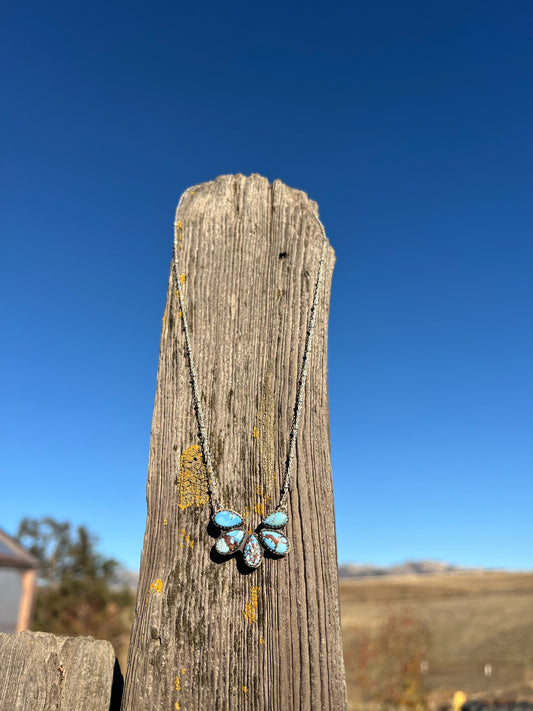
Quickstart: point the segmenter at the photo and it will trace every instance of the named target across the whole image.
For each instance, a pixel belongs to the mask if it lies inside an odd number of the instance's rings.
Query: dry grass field
[[[478,698],[533,701],[533,573],[465,572],[442,575],[382,577],[340,580],[341,612],[349,697],[352,709],[387,708],[402,704],[405,708],[438,709],[449,707],[454,691],[463,690],[469,698]]]

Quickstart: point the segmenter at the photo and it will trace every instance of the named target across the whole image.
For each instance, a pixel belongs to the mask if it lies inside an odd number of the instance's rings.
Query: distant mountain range
[[[492,568],[470,568],[438,561],[422,560],[420,561],[409,561],[390,566],[380,566],[369,564],[363,564],[349,563],[340,565],[338,569],[339,577],[344,579],[351,578],[365,578],[387,576],[428,575],[496,570]],[[114,587],[119,588],[126,587],[134,592],[137,588],[139,572],[120,567],[116,573]]]
[[[418,575],[424,575],[441,574],[459,572],[465,572],[471,570],[457,565],[434,561],[407,561],[403,563],[387,567],[365,564],[348,563],[339,566],[339,578],[359,578],[385,576]]]

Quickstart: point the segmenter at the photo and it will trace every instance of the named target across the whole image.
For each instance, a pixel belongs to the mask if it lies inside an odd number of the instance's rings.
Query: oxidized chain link
[[[191,344],[188,324],[182,291],[182,282],[178,266],[179,232],[179,214],[183,199],[197,186],[192,186],[185,191],[181,197],[177,207],[176,214],[173,249],[173,268],[187,351],[191,386],[203,453],[208,475],[211,505],[214,511],[222,509],[218,496],[218,481],[214,472],[211,459],[208,437],[201,402]],[[322,282],[326,243],[326,236],[324,228],[318,217],[313,213],[323,235],[323,239],[319,266],[315,284],[313,300],[309,317],[303,358],[300,370],[295,404],[289,440],[289,445],[284,477],[280,493],[280,500],[275,510],[286,511],[289,490],[292,465],[296,449],[296,442],[299,429],[304,394],[308,371],[308,365],[311,352],[320,290]]]
[[[308,325],[303,359],[298,383],[296,401],[289,440],[289,447],[284,478],[280,494],[280,500],[277,509],[286,510],[287,506],[287,497],[289,492],[291,471],[296,448],[296,440],[299,429],[300,419],[307,376],[309,359],[311,351],[320,289],[322,281],[326,242],[326,237],[324,228],[318,217],[315,216],[319,224],[323,234],[323,238],[320,262],[314,290],[314,295]]]
[[[173,260],[174,273],[186,344],[189,365],[190,379],[192,390],[194,403],[200,434],[202,449],[207,470],[209,485],[210,500],[212,507],[215,511],[220,508],[220,504],[218,500],[218,483],[216,479],[212,465],[207,433],[201,403],[190,339],[188,324],[181,287],[181,280],[179,271],[177,258],[178,254],[178,218],[179,212],[183,199],[196,186],[192,186],[183,193],[178,204],[176,212],[176,218],[174,227]]]

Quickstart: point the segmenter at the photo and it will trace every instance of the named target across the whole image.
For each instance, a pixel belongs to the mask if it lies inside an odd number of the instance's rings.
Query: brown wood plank
[[[46,633],[25,631],[14,635],[0,634],[0,711],[110,711],[110,704],[112,709],[118,709],[118,705],[111,705],[112,689],[116,661],[113,647],[109,642],[96,640],[88,637],[60,637]]]
[[[327,323],[334,252],[328,244],[312,354],[290,491],[287,533],[292,549],[284,560],[266,559],[257,570],[248,573],[234,557],[219,563],[211,553],[214,541],[190,383],[184,338],[172,270],[164,312],[147,481],[148,510],[135,619],[130,648],[123,711],[162,709],[234,711],[256,709],[282,711],[338,710],[347,708],[340,628],[335,529],[330,454],[327,385]],[[277,505],[285,464],[299,372],[323,237],[313,215],[318,208],[304,193],[256,175],[223,176],[197,187],[184,201],[180,217],[183,222],[180,261],[185,279],[183,287],[195,361],[214,465],[220,484],[220,498],[225,506],[245,514],[252,529]]]

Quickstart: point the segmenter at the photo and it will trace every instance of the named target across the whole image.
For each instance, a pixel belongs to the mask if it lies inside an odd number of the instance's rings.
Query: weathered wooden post
[[[147,482],[148,511],[136,609],[122,709],[126,711],[164,710],[201,711],[346,709],[346,693],[340,628],[335,530],[330,454],[327,385],[327,320],[334,251],[326,245],[324,273],[289,496],[287,535],[292,547],[286,558],[265,558],[257,569],[245,568],[240,557],[223,558],[216,553],[206,470],[202,455],[180,308],[172,268],[163,320]],[[184,197],[176,223],[182,290],[213,465],[224,507],[242,513],[250,532],[278,503],[310,311],[323,243],[316,206],[305,194],[259,176],[223,176],[193,189]]]

